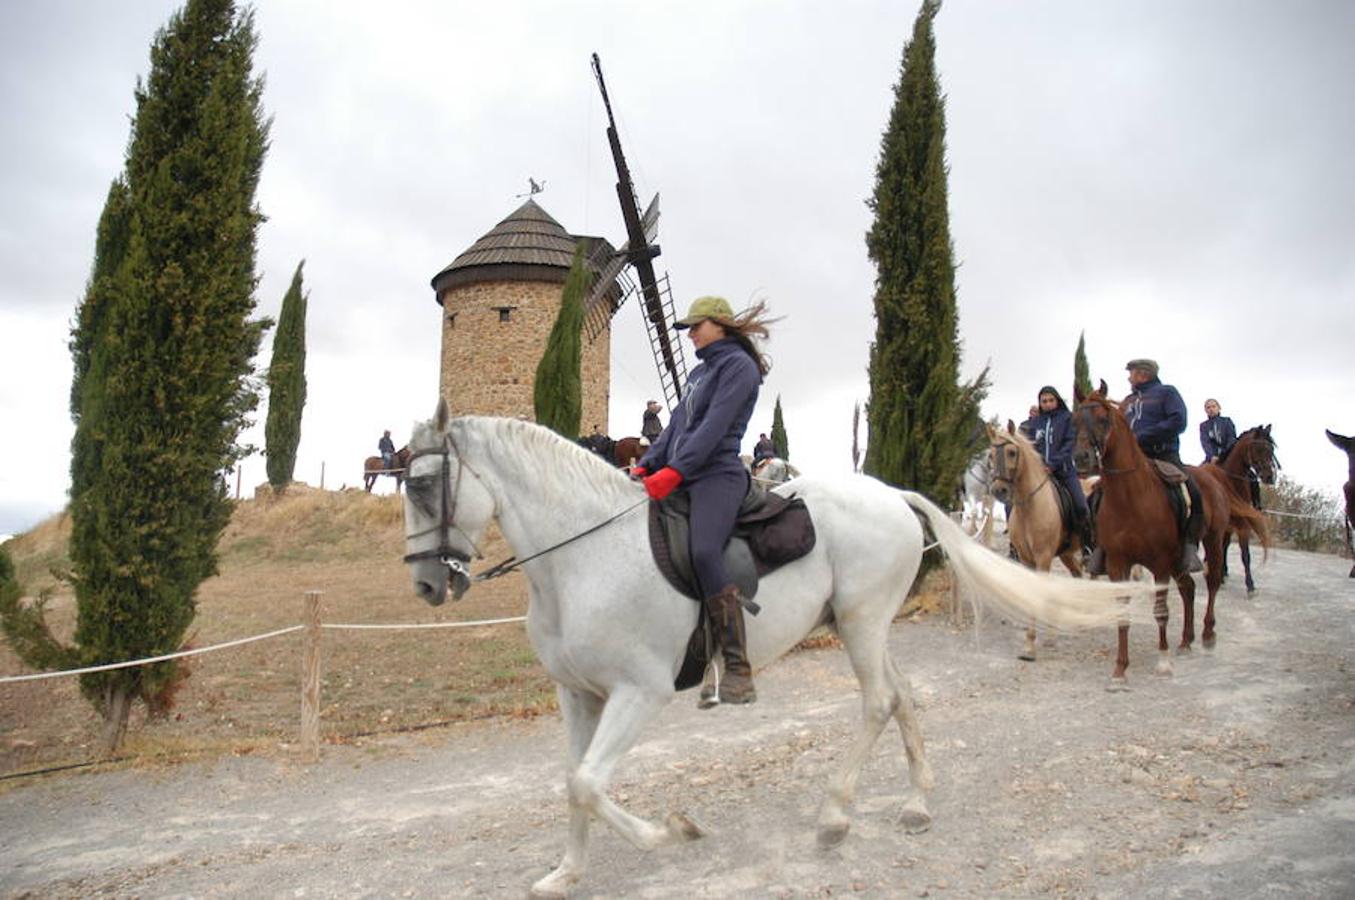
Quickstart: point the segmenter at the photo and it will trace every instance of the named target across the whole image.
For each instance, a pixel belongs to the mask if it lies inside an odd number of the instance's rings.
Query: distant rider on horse
[[[631,472],[642,480],[650,498],[660,502],[680,486],[690,498],[690,556],[723,656],[726,670],[718,688],[722,703],[751,703],[757,699],[746,651],[742,595],[727,574],[722,553],[733,529],[738,509],[749,490],[750,478],[740,459],[740,446],[770,364],[752,340],[767,337],[765,305],[759,302],[736,318],[724,297],[701,297],[692,303],[687,315],[674,325],[687,330],[700,362],[690,375],[668,425]]]
[[[385,430],[379,441],[378,446],[382,460],[383,468],[388,470],[393,468],[393,460],[395,451],[395,447],[391,438],[391,434],[389,430]]]

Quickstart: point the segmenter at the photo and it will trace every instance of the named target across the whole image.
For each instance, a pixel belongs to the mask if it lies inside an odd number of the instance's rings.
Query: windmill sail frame
[[[658,195],[654,199],[641,217],[630,173],[621,145],[598,54],[592,55],[592,66],[606,110],[608,122],[607,134],[617,172],[616,188],[627,233],[627,241],[598,278],[598,288],[605,291],[612,279],[620,279],[627,289],[615,308],[606,311],[607,320],[631,293],[639,293],[643,300],[643,315],[668,409],[675,407],[686,378],[686,365],[681,344],[675,338],[671,328],[676,319],[668,277],[664,274],[661,286],[652,261],[662,253],[659,245],[653,243],[658,219]],[[602,318],[597,295],[590,299],[586,314],[588,330],[607,324]],[[634,271],[638,285],[625,276],[625,268],[628,264]]]

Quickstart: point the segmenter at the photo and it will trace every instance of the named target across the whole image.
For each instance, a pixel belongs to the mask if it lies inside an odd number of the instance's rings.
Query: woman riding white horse
[[[586,869],[590,821],[597,816],[642,850],[702,836],[701,828],[678,812],[659,823],[638,818],[617,805],[606,793],[616,765],[675,693],[674,683],[697,621],[698,606],[664,581],[653,561],[644,514],[645,493],[617,469],[547,429],[510,419],[450,418],[443,403],[433,421],[415,427],[405,505],[407,559],[416,592],[432,605],[445,601],[450,581],[458,598],[471,584],[468,565],[491,522],[496,521],[528,580],[527,634],[545,670],[555,680],[568,739],[568,839],[562,862],[532,888],[537,896],[562,896]],[[1111,624],[1124,608],[1117,596],[1145,592],[1135,585],[1086,582],[1040,575],[1006,561],[969,539],[941,510],[918,494],[894,490],[870,478],[852,475],[834,482],[809,475],[793,483],[814,517],[818,543],[808,555],[764,577],[760,593],[770,598],[747,624],[747,655],[752,665],[767,665],[820,626],[831,626],[841,639],[861,686],[865,726],[829,786],[818,816],[818,842],[831,848],[845,839],[857,776],[888,721],[896,721],[907,753],[910,788],[897,821],[910,830],[924,830],[930,821],[925,794],[932,782],[908,682],[886,649],[890,625],[918,571],[924,544],[922,519],[932,528],[959,581],[1008,616],[1066,628]]]
[[[692,303],[687,315],[674,326],[688,331],[700,364],[693,369],[668,425],[631,472],[642,480],[650,497],[659,502],[678,489],[686,491],[690,501],[690,557],[725,664],[718,690],[721,703],[742,704],[757,700],[745,647],[744,600],[725,570],[723,552],[734,527],[737,512],[749,489],[749,476],[739,457],[739,449],[769,365],[751,338],[767,336],[764,305],[759,303],[736,318],[727,300],[719,297],[701,297]]]

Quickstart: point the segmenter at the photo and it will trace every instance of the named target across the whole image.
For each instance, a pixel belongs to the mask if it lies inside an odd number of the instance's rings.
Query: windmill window
[[[455,328],[455,324],[457,313],[453,312],[446,316],[447,327],[450,331]]]
[[[498,312],[500,322],[510,322],[511,312],[517,308],[513,306],[500,306],[496,307],[491,307]]]

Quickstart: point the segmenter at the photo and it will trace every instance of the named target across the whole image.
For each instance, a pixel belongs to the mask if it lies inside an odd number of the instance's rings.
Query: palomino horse
[[[555,680],[567,736],[569,821],[565,853],[558,867],[532,886],[537,896],[562,896],[585,872],[591,819],[600,818],[641,850],[698,838],[703,829],[680,812],[654,823],[625,811],[606,794],[615,766],[674,695],[674,682],[698,617],[698,605],[669,586],[652,562],[643,489],[621,472],[546,429],[516,420],[475,417],[449,418],[443,403],[432,421],[416,426],[405,507],[407,556],[416,593],[432,605],[444,602],[450,581],[457,598],[471,585],[467,566],[494,518],[530,583],[526,632],[545,670]],[[924,797],[932,782],[908,682],[886,649],[889,626],[920,566],[924,520],[939,540],[958,577],[968,579],[986,601],[1009,614],[1068,628],[1107,625],[1121,611],[1125,586],[1043,576],[1006,561],[972,541],[938,508],[917,493],[900,492],[861,475],[840,480],[798,479],[793,489],[813,513],[818,540],[811,554],[763,578],[760,615],[747,618],[747,653],[755,666],[764,666],[792,648],[817,625],[835,627],[861,686],[865,726],[830,786],[818,816],[818,840],[824,847],[841,843],[850,827],[847,812],[861,768],[881,732],[892,718],[903,736],[911,788],[900,819],[907,829],[924,830],[931,822]]]
[[[1083,548],[1078,533],[1066,527],[1061,512],[1057,485],[1050,476],[1033,444],[1009,421],[1006,430],[989,427],[990,448],[988,468],[992,475],[992,492],[998,501],[1012,504],[1007,526],[1009,540],[1023,563],[1040,572],[1049,572],[1055,558],[1059,559],[1074,577],[1082,577],[1081,557]],[[1036,629],[1030,624],[1026,631],[1025,645],[1018,658],[1027,661],[1035,661]]]
[[[1244,432],[1220,458],[1201,467],[1206,470],[1217,468],[1226,477],[1225,484],[1235,498],[1245,504],[1251,504],[1253,500],[1251,493],[1253,478],[1267,485],[1274,485],[1278,466],[1274,453],[1275,446],[1271,433],[1271,425],[1255,427]],[[1256,588],[1252,573],[1249,537],[1255,527],[1245,520],[1230,523],[1229,531],[1224,535],[1223,554],[1223,578],[1227,576],[1227,552],[1231,535],[1236,531],[1245,580],[1248,595],[1255,593]],[[1271,545],[1268,530],[1262,518],[1262,528],[1257,532],[1267,553]]]
[[[1151,572],[1158,587],[1153,610],[1159,633],[1157,673],[1165,675],[1173,674],[1167,635],[1167,579],[1174,578],[1183,602],[1183,629],[1178,651],[1189,652],[1194,641],[1194,609],[1195,583],[1189,572],[1179,571],[1182,541],[1174,510],[1153,463],[1143,452],[1118,404],[1107,399],[1104,379],[1099,389],[1086,397],[1078,396],[1075,416],[1076,440],[1074,458],[1080,473],[1099,472],[1102,497],[1095,520],[1098,544],[1104,549],[1107,575],[1114,581],[1125,581],[1136,563]],[[1208,594],[1202,642],[1207,649],[1215,643],[1214,602],[1221,579],[1222,536],[1233,513],[1254,522],[1262,518],[1249,504],[1232,504],[1222,478],[1206,476],[1196,479],[1204,509],[1202,541],[1206,557],[1205,581]],[[1108,690],[1125,690],[1125,671],[1128,665],[1128,622],[1118,628],[1118,652]],[[1188,474],[1199,473],[1198,467],[1185,467]]]
[[[1347,480],[1344,485],[1345,512],[1344,525],[1345,542],[1348,555],[1355,559],[1355,549],[1352,545],[1352,529],[1355,525],[1355,437],[1343,436],[1326,429],[1325,434],[1331,442],[1347,454],[1349,467]],[[1348,577],[1355,578],[1355,565],[1353,565]]]
[[[407,445],[394,453],[392,457],[392,465],[389,469],[385,467],[382,456],[371,456],[366,459],[364,465],[364,487],[367,492],[371,492],[378,476],[383,475],[393,476],[396,480],[396,492],[400,492],[402,482],[405,478],[410,456],[410,449]]]

